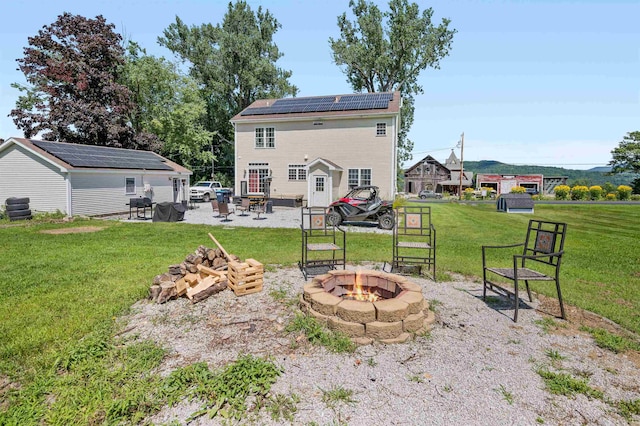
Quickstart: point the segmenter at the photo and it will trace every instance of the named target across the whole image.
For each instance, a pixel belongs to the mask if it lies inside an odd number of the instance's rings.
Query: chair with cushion
[[[223,222],[226,222],[231,221],[228,217],[229,215],[234,213],[234,211],[229,209],[229,204],[224,202],[220,202],[218,203],[219,211],[219,217],[223,217]]]
[[[486,300],[487,288],[510,299],[514,298],[515,309],[513,321],[517,323],[519,302],[519,282],[524,281],[530,302],[533,301],[528,281],[551,281],[555,283],[562,318],[566,319],[559,281],[561,262],[564,251],[564,244],[567,224],[563,223],[543,221],[531,219],[529,223],[524,243],[499,246],[482,246],[483,278],[483,299]],[[502,283],[496,283],[497,276],[503,281],[513,283],[513,289],[507,288]],[[522,247],[522,253],[512,254],[517,247]],[[500,256],[507,250],[503,249],[510,249],[508,256]],[[488,265],[495,262],[495,266]]]
[[[239,216],[246,216],[248,211],[250,210],[250,199],[248,198],[242,198],[241,203],[236,209],[242,212]]]
[[[322,207],[303,207],[301,210],[302,221],[301,226],[301,259],[299,266],[305,279],[309,276],[319,275],[331,269],[336,269],[341,266],[343,270],[346,264],[346,233],[341,229],[327,224],[326,217],[326,208]]]
[[[404,206],[394,209],[395,225],[393,231],[393,254],[391,270],[397,272],[401,272],[417,268],[418,273],[422,273],[422,268],[426,267],[435,282],[436,278],[436,230],[431,221],[431,207],[421,206]]]

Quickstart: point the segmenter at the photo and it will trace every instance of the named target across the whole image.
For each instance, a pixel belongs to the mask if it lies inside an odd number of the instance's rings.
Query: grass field
[[[166,270],[168,265],[179,262],[199,245],[212,245],[206,234],[211,231],[228,251],[243,258],[252,257],[271,265],[293,265],[299,260],[300,232],[294,229],[229,229],[200,225],[161,223],[126,223],[92,220],[67,224],[35,223],[0,228],[0,275],[3,279],[3,290],[0,294],[0,375],[24,384],[37,384],[39,390],[34,394],[15,396],[12,418],[16,418],[15,403],[29,399],[34,406],[31,414],[21,418],[38,418],[47,388],[61,359],[77,352],[77,342],[100,329],[107,335],[114,330],[115,319],[137,300],[145,296],[153,276]],[[444,279],[447,271],[461,273],[474,280],[481,275],[481,245],[522,242],[529,218],[568,222],[568,229],[561,278],[563,293],[566,302],[602,315],[636,333],[640,330],[640,205],[537,205],[535,215],[524,215],[497,213],[493,204],[433,203],[432,207],[438,242],[438,270]],[[391,254],[391,236],[365,233],[349,233],[347,261],[389,261]],[[99,226],[105,228],[99,232],[52,235],[40,231],[75,226]],[[553,296],[556,290],[546,283],[535,283],[533,290]],[[4,408],[0,403],[0,424]]]

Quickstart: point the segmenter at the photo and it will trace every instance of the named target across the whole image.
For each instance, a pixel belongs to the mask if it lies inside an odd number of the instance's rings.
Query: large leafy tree
[[[28,38],[28,47],[24,47],[24,57],[17,60],[20,69],[26,77],[27,85],[13,84],[23,92],[10,114],[18,128],[23,130],[25,137],[34,137],[38,135],[44,139],[98,145],[130,148],[143,147],[147,144],[143,139],[137,142],[128,118],[134,106],[129,89],[118,81],[124,64],[124,50],[121,44],[121,36],[113,31],[113,24],[108,24],[102,16],[91,19],[65,12],[52,24],[41,29],[36,36]]]
[[[450,20],[444,18],[437,27],[432,22],[433,9],[427,8],[421,12],[417,3],[410,3],[406,0],[390,0],[388,11],[382,12],[374,3],[363,0],[350,0],[349,5],[355,19],[351,22],[344,13],[338,17],[339,38],[329,40],[335,63],[342,68],[354,91],[380,92],[400,90],[403,97],[398,145],[398,162],[410,160],[413,143],[407,136],[413,122],[414,110],[414,95],[423,93],[423,88],[418,82],[419,73],[428,68],[439,68],[440,60],[449,54],[455,30],[449,28]]]
[[[627,133],[623,138],[619,145],[611,151],[612,159],[609,163],[612,168],[612,173],[620,173],[625,172],[640,173],[640,130]]]
[[[204,177],[210,169],[212,154],[210,149],[212,133],[204,128],[204,121],[206,114],[206,104],[200,95],[200,89],[193,78],[181,74],[175,64],[165,59],[149,55],[136,42],[129,42],[127,50],[124,81],[131,91],[135,105],[130,117],[130,122],[137,135],[145,135],[150,140],[156,140],[158,144],[157,151],[166,157],[194,171],[196,177]]]
[[[292,73],[278,67],[276,63],[282,54],[273,40],[273,36],[281,26],[270,12],[259,7],[255,13],[245,1],[239,0],[230,4],[221,24],[214,25],[210,23],[188,27],[179,17],[167,28],[159,39],[160,44],[168,48],[189,65],[190,74],[201,84],[203,97],[206,101],[207,109],[206,128],[214,133],[215,153],[221,168],[231,171],[233,162],[232,145],[222,141],[232,139],[233,131],[228,120],[258,98],[278,98],[297,94],[297,88],[288,81]]]

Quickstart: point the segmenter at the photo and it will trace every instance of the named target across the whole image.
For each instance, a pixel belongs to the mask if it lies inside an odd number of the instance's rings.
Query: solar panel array
[[[345,95],[340,97],[336,102],[336,96],[297,98],[280,99],[274,102],[272,106],[248,108],[241,113],[241,116],[299,113],[336,111],[383,109],[387,108],[389,103],[393,98],[393,93],[364,93],[362,94]]]
[[[139,151],[123,149],[85,145],[79,145],[45,141],[33,141],[34,145],[44,150],[50,154],[75,167],[109,168],[122,169],[173,170],[172,167],[164,163],[162,158],[149,151]]]

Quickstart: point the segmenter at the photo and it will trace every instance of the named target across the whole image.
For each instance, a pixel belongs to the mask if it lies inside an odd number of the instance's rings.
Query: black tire
[[[423,195],[418,198],[422,199],[426,199],[426,196]]]
[[[21,198],[16,197],[7,198],[5,203],[8,207],[8,205],[25,204],[29,204],[30,200],[28,197],[19,197]]]
[[[27,216],[23,216],[9,217],[10,222],[11,221],[26,220],[31,220],[32,218],[32,216],[30,215],[25,215]]]
[[[378,226],[382,229],[386,230],[390,230],[394,228],[395,222],[394,215],[390,213],[386,213],[378,217]]]
[[[31,216],[32,213],[30,209],[23,209],[21,210],[7,211],[7,216],[8,214],[9,218],[24,216]]]
[[[24,210],[29,209],[29,204],[10,204],[6,206],[6,211],[8,212],[13,211]]]
[[[211,199],[209,194],[205,193],[203,196],[203,202],[207,203],[210,202]]]
[[[338,226],[342,223],[343,219],[341,215],[338,212],[334,211],[330,211],[326,216],[326,220],[328,225],[333,226]]]

